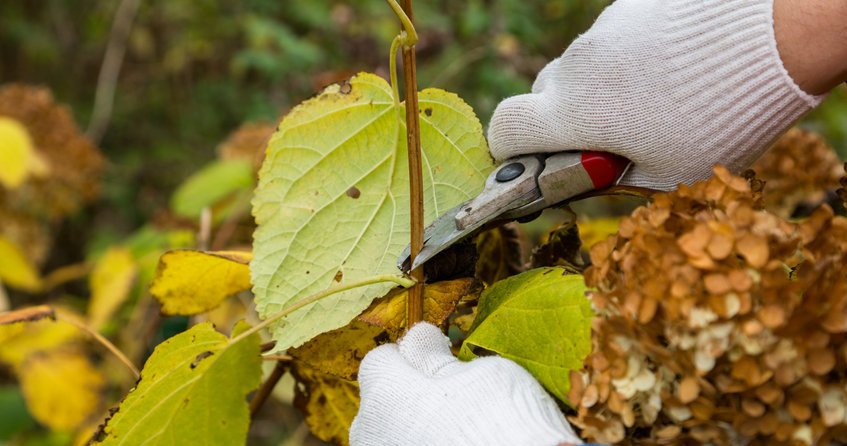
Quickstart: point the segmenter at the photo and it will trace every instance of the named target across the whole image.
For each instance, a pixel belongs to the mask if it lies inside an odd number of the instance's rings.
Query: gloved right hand
[[[679,183],[691,183],[711,177],[713,164],[723,164],[736,173],[750,166],[779,135],[824,98],[804,93],[789,76],[780,59],[773,33],[773,0],[618,0],[604,11],[590,30],[573,42],[563,55],[546,66],[537,77],[531,93],[506,99],[497,107],[489,126],[488,136],[491,153],[498,160],[529,153],[574,150],[609,151],[635,162],[621,183],[666,190],[674,188]]]

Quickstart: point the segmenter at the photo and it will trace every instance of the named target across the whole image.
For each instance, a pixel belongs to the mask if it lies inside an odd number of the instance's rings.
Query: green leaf
[[[591,351],[591,322],[593,315],[582,276],[569,274],[562,267],[534,269],[498,282],[485,291],[481,297],[477,308],[478,314],[459,353],[459,359],[468,360],[476,357],[475,349],[479,348],[494,352],[519,364],[531,373],[556,397],[569,404],[566,398],[570,388],[569,371],[581,369],[585,358]]]
[[[409,241],[409,191],[405,127],[397,120],[390,85],[376,75],[363,73],[352,78],[348,84],[330,86],[316,97],[304,102],[287,115],[270,141],[252,208],[258,227],[254,235],[254,259],[250,264],[258,310],[264,318],[336,283],[357,280],[377,274],[396,273],[396,260]],[[469,106],[453,94],[430,88],[419,93],[423,166],[425,221],[430,221],[441,213],[479,193],[492,166],[480,123]],[[385,283],[339,293],[298,310],[272,327],[277,351],[299,345],[318,334],[345,325],[375,298],[384,295],[394,284]]]
[[[238,191],[246,191],[253,187],[253,172],[249,160],[228,160],[216,161],[206,166],[186,180],[177,190],[174,194],[171,201],[171,207],[174,212],[184,217],[195,218],[199,217],[203,209],[211,206]]]
[[[249,422],[249,412],[246,398],[247,394],[258,387],[261,377],[260,339],[255,333],[234,343],[216,331],[210,323],[203,323],[169,339],[157,346],[141,373],[141,380],[123,401],[114,416],[108,420],[97,444],[109,445],[171,445],[186,444],[188,438],[192,444],[213,444],[230,445],[245,444]],[[233,337],[244,331],[247,324],[241,323],[233,331]]]
[[[4,420],[0,425],[0,444],[11,440],[16,433],[32,427],[35,423],[32,417],[28,414],[23,397],[18,387],[4,386],[0,388],[0,420]]]

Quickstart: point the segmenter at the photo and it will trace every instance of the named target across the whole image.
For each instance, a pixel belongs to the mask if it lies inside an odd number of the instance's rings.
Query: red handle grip
[[[592,181],[595,189],[602,189],[613,185],[624,172],[630,161],[623,157],[609,153],[603,152],[583,151],[581,154],[581,162]]]

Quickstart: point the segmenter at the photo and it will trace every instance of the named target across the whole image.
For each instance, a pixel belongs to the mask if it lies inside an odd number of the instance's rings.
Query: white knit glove
[[[784,131],[825,97],[808,95],[796,85],[782,65],[775,42],[772,16],[773,0],[619,0],[605,10],[590,30],[574,41],[563,55],[546,66],[537,77],[531,93],[506,99],[497,108],[490,123],[488,135],[491,153],[498,161],[520,154],[569,150],[593,150],[614,152],[635,162],[621,183],[667,190],[681,183],[690,183],[710,177],[713,164],[721,163],[737,173],[752,164]]]
[[[581,444],[553,400],[529,373],[512,361],[498,357],[479,358],[471,362],[460,362],[450,352],[449,341],[434,325],[419,322],[396,344],[387,344],[370,351],[362,361],[358,375],[361,399],[360,409],[351,427],[349,440],[352,446],[396,445],[459,446],[472,445],[499,446],[551,446],[564,443]]]

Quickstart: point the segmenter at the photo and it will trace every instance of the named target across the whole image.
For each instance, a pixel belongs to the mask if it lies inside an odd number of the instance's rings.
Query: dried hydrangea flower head
[[[265,151],[268,141],[276,129],[274,125],[264,122],[253,122],[243,124],[227,136],[226,140],[219,144],[217,149],[220,159],[226,160],[235,159],[245,159],[251,162],[257,172],[261,164],[264,159]]]
[[[570,419],[590,442],[617,444],[811,445],[847,442],[847,286],[847,219],[835,216],[828,206],[821,207],[802,223],[794,224],[763,210],[761,193],[751,189],[749,182],[717,165],[712,179],[655,196],[652,204],[639,208],[622,220],[618,234],[591,247],[592,266],[585,272],[587,283],[597,289],[592,298],[598,314],[594,328],[594,352],[587,361],[580,385],[573,386],[570,397],[578,412]]]
[[[766,182],[764,189],[764,202],[765,208],[783,218],[789,218],[800,205],[816,205],[826,200],[829,192],[838,187],[840,178],[845,172],[834,149],[819,135],[797,128],[790,130],[775,143],[762,158],[752,166],[758,177]]]
[[[0,117],[9,118],[21,124],[26,130],[34,148],[45,162],[49,173],[28,179],[24,184],[12,190],[0,187],[0,219],[3,223],[0,233],[26,250],[28,258],[38,264],[44,259],[50,240],[50,226],[76,211],[84,204],[94,199],[99,193],[100,175],[105,162],[99,151],[79,130],[67,107],[57,104],[48,89],[16,84],[0,85]]]

